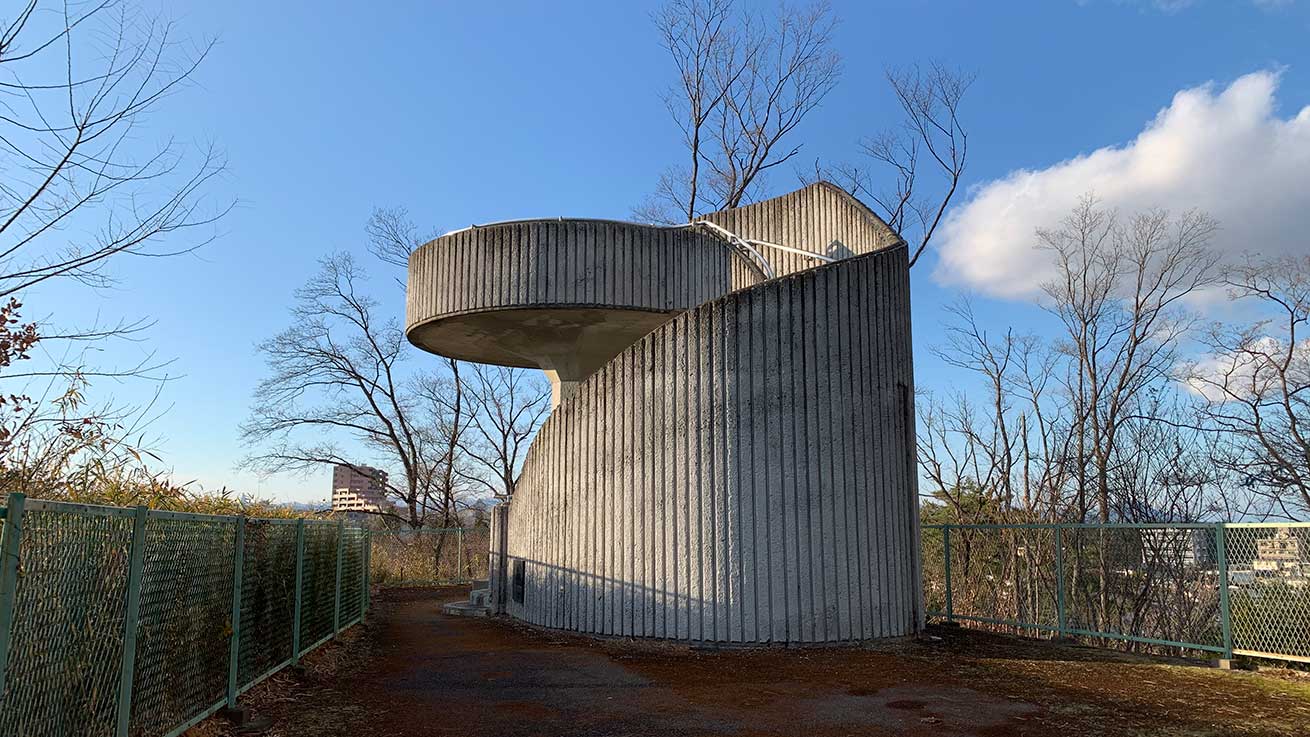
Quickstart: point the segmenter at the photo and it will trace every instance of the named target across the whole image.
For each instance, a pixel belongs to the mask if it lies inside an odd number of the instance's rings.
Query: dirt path
[[[1295,735],[1310,729],[1310,682],[1212,669],[969,632],[939,630],[940,641],[887,643],[871,649],[818,649],[758,651],[706,651],[677,646],[586,639],[543,632],[502,620],[475,620],[441,616],[438,602],[462,598],[463,590],[387,591],[377,600],[368,625],[343,642],[311,655],[304,675],[281,674],[247,695],[256,713],[273,719],[272,735],[366,737],[572,735],[638,736],[655,735],[937,735]],[[204,734],[222,733],[211,723]]]

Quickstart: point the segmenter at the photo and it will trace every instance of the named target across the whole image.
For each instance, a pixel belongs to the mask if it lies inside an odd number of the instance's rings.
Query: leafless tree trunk
[[[1062,334],[1053,342],[1016,334],[1009,328],[991,336],[966,304],[952,308],[944,344],[936,349],[943,361],[980,378],[986,400],[976,402],[961,393],[945,404],[930,395],[922,405],[920,449],[927,475],[939,489],[976,488],[1003,516],[1018,512],[1037,518],[1082,521],[1092,512],[1099,521],[1149,521],[1146,516],[1167,511],[1172,500],[1193,499],[1174,490],[1162,497],[1151,490],[1171,485],[1195,488],[1198,471],[1179,464],[1195,461],[1204,438],[1185,422],[1186,408],[1173,381],[1183,341],[1192,336],[1196,319],[1184,305],[1185,298],[1214,282],[1216,259],[1207,247],[1214,223],[1198,213],[1174,219],[1162,213],[1139,214],[1124,225],[1088,198],[1055,230],[1040,232],[1040,241],[1056,258],[1058,277],[1046,285],[1042,307],[1058,319]],[[1193,515],[1204,506],[1196,501],[1174,511]]]
[[[1179,362],[1179,346],[1195,326],[1196,318],[1185,306],[1185,298],[1214,283],[1218,260],[1208,246],[1217,226],[1211,218],[1193,211],[1174,219],[1162,211],[1135,215],[1125,225],[1088,196],[1058,229],[1039,231],[1041,245],[1054,256],[1058,275],[1044,286],[1047,310],[1059,320],[1065,333],[1059,347],[1072,362],[1072,376],[1065,389],[1075,396],[1079,414],[1075,419],[1086,439],[1077,460],[1090,470],[1099,521],[1109,522],[1114,507],[1110,493],[1113,455],[1118,449],[1119,434],[1148,389],[1170,380]]]
[[[655,23],[663,45],[678,68],[679,82],[665,96],[665,104],[681,131],[689,162],[686,172],[678,175],[667,173],[660,181],[659,195],[665,205],[676,204],[687,221],[693,220],[699,212],[698,205],[703,134],[710,117],[721,105],[732,84],[744,69],[739,35],[733,24],[733,11],[731,0],[674,0],[655,14]]]
[[[1169,383],[1179,359],[1179,347],[1194,325],[1195,317],[1183,307],[1185,298],[1214,283],[1217,259],[1208,246],[1217,224],[1205,215],[1191,211],[1176,219],[1161,211],[1138,214],[1122,225],[1114,213],[1103,210],[1089,195],[1057,229],[1038,231],[1040,243],[1055,259],[1058,275],[1044,286],[1046,309],[1059,320],[1065,332],[1059,348],[1069,359],[1066,390],[1073,395],[1079,454],[1074,461],[1080,469],[1080,514],[1090,491],[1101,523],[1153,514],[1137,490],[1113,485],[1115,467],[1124,451],[1122,435],[1152,388]],[[1103,529],[1098,534],[1098,615],[1103,627],[1109,616],[1109,544]]]

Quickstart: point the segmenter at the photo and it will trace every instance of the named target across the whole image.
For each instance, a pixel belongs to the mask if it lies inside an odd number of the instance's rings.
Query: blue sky
[[[234,1],[170,4],[168,11],[188,35],[220,41],[191,88],[169,100],[151,120],[154,133],[216,144],[227,153],[229,169],[212,196],[239,200],[214,243],[193,256],[116,264],[121,287],[100,294],[66,286],[41,290],[27,299],[34,313],[52,312],[63,321],[149,316],[158,321],[143,344],[107,346],[99,360],[122,363],[149,349],[176,360],[161,403],[170,409],[151,427],[176,478],[302,501],[325,496],[329,474],[260,480],[233,467],[245,452],[237,431],[264,368],[252,347],[285,326],[293,291],[327,251],[362,250],[364,223],[374,206],[405,206],[419,226],[441,231],[498,218],[565,215],[622,218],[651,191],[661,170],[681,157],[676,130],[658,98],[672,72],[649,21],[650,3],[327,3]],[[1266,135],[1310,104],[1310,3],[1280,2],[1042,2],[833,3],[840,23],[834,44],[845,60],[842,82],[796,133],[804,161],[853,159],[856,140],[896,121],[883,76],[884,66],[936,60],[977,73],[965,110],[971,149],[967,195],[977,199],[1018,170],[1035,171],[1038,190],[1062,197],[1085,170],[1060,163],[1105,147],[1128,147],[1179,92],[1212,83],[1193,96],[1217,109],[1228,85],[1254,74],[1250,95],[1275,100],[1241,140],[1287,139],[1292,152],[1304,154],[1302,130]],[[981,276],[944,273],[932,251],[914,273],[917,383],[929,389],[955,380],[927,349],[940,340],[943,305],[966,291],[978,293],[982,318],[1026,327],[1042,319],[1028,302]],[[954,217],[971,227],[990,228],[1002,214],[964,198]],[[1088,174],[1112,192],[1141,168],[1112,162]],[[1192,191],[1166,183],[1146,192],[1162,206],[1185,204]],[[94,391],[140,402],[153,386],[100,384]],[[1192,119],[1180,108],[1176,130],[1209,130],[1206,106]],[[770,195],[794,188],[794,174],[780,171],[769,182]],[[401,315],[404,295],[379,278],[379,291]],[[1293,168],[1279,187],[1310,186],[1304,170]],[[971,239],[961,234],[944,245],[967,257]],[[1200,146],[1196,167],[1211,159]],[[1124,184],[1124,198],[1142,190]]]

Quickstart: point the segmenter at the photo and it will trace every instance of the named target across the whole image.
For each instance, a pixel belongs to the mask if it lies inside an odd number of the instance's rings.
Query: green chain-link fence
[[[923,525],[924,595],[929,616],[1054,635],[1085,637],[1149,647],[1202,651],[1228,658],[1237,655],[1310,662],[1310,523],[1208,524],[1021,524]]]
[[[458,584],[488,579],[490,533],[487,527],[466,528],[439,528],[390,531],[377,531],[372,534],[371,581],[380,586],[412,586]]]
[[[363,618],[368,606],[368,532],[332,521],[255,519],[31,500],[11,494],[0,534],[0,734],[28,737],[149,737],[178,735],[224,706],[235,706],[238,695]]]

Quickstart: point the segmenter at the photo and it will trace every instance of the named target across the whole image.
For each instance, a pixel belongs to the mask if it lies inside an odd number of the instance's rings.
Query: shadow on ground
[[[960,630],[936,630],[940,639],[889,641],[871,647],[776,650],[701,650],[659,643],[591,639],[532,629],[504,619],[480,620],[442,616],[439,603],[464,598],[465,589],[382,591],[365,626],[309,657],[304,674],[282,674],[246,695],[255,712],[272,720],[270,735],[380,737],[443,735],[506,737],[533,735],[661,736],[666,735],[931,735],[938,736],[1063,735],[1300,735],[1310,728],[1310,685],[1247,673],[1225,672],[1176,661],[1163,661]],[[197,735],[231,734],[216,722],[200,726]]]

